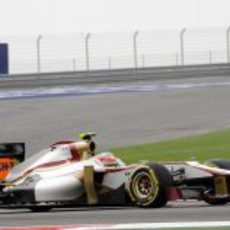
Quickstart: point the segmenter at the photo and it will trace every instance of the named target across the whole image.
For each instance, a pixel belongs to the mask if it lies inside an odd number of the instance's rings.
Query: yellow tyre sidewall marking
[[[129,189],[128,191],[130,196],[132,200],[133,201],[138,203],[136,204],[138,204],[142,203],[141,199],[139,202],[136,198],[138,198],[138,194],[136,193],[135,192],[135,188],[133,187],[137,186],[132,181],[135,177],[138,172],[143,170],[143,171],[147,173],[150,180],[151,180],[153,187],[153,194],[146,198],[146,201],[144,198],[143,201],[143,206],[147,206],[151,204],[156,198],[159,192],[159,181],[156,176],[155,172],[151,168],[146,166],[141,166],[143,167],[140,167],[133,172],[130,178],[129,185]]]

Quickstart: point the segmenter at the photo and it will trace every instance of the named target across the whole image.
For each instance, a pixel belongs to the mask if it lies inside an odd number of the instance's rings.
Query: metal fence
[[[26,36],[5,36],[0,38],[0,43],[9,43],[10,69],[11,74],[52,72],[67,71],[101,70],[127,68],[146,68],[158,66],[175,66],[201,64],[206,64],[225,63],[230,62],[230,54],[229,41],[230,27],[226,28],[207,28],[197,29],[181,28],[180,30],[160,31],[144,31],[122,32],[92,33],[85,33],[69,35],[48,35]]]

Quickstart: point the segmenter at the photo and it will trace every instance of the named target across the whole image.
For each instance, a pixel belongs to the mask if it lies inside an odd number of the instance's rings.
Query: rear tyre
[[[135,170],[131,176],[128,191],[129,191],[129,195],[131,199],[134,204],[140,207],[156,207],[154,208],[165,206],[168,200],[167,198],[168,190],[173,184],[173,180],[171,175],[167,169],[162,165],[156,164],[151,162],[150,164],[142,166]]]

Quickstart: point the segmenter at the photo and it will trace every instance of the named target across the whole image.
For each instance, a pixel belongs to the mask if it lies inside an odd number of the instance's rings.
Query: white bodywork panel
[[[124,184],[126,185],[128,183],[128,179],[130,174],[133,170],[134,169],[127,169],[125,170],[116,172],[106,173],[103,179],[102,185],[113,189],[117,189],[118,188]]]
[[[186,163],[181,162],[183,163],[163,163],[163,164],[170,172],[174,172],[180,169],[184,169],[185,172],[183,180],[184,179],[195,179],[207,177],[212,177],[213,175],[209,172],[194,167],[188,163],[184,162]]]
[[[77,162],[67,162],[58,166],[55,166],[47,168],[39,168],[35,170],[34,170],[32,174],[36,174],[42,177],[43,178],[48,178],[59,177],[64,175],[68,175],[75,174],[78,172],[81,172],[84,168],[84,166],[93,166],[94,170],[103,170],[103,166],[98,164],[92,157],[91,159],[83,161]]]
[[[54,201],[63,201],[74,200],[78,198],[83,194],[84,190],[84,186],[76,177],[72,176],[61,176],[63,177],[47,178],[43,179],[38,182],[35,187],[35,198],[37,202]]]
[[[198,162],[187,162],[189,165],[198,169],[206,171],[211,173],[212,174],[226,176],[230,176],[230,170],[214,167],[211,167],[207,165],[201,164]]]

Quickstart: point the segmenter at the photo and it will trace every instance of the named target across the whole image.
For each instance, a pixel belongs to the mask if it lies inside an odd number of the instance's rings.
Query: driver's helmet
[[[115,166],[119,165],[119,163],[117,159],[112,153],[108,152],[104,152],[102,153],[97,155],[96,158],[98,160],[103,164],[106,166]]]

